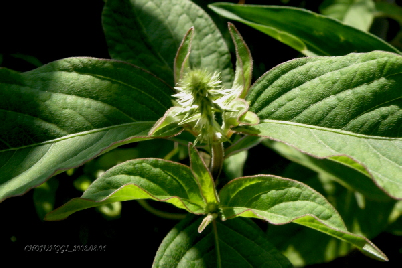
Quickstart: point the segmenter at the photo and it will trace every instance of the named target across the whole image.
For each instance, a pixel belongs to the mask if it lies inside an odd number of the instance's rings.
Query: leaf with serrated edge
[[[265,220],[273,224],[285,224],[291,222],[297,223],[317,230],[353,244],[363,251],[371,256],[380,260],[387,260],[387,257],[366,238],[348,232],[343,221],[337,212],[328,202],[323,196],[308,186],[294,180],[268,175],[258,175],[256,176],[244,177],[233,180],[223,187],[219,193],[221,204],[222,219],[229,219],[240,216],[257,218]]]
[[[147,139],[149,130],[171,105],[171,95],[172,89],[158,78],[138,67],[119,61],[90,58],[69,58],[53,62],[26,73],[19,73],[6,69],[0,69],[0,115],[2,123],[0,128],[0,199],[23,194],[30,189],[42,183],[51,176],[61,171],[76,167],[109,149],[125,143]],[[181,129],[170,130],[159,134],[161,136],[176,135]]]
[[[289,261],[270,244],[265,235],[257,225],[249,219],[239,218],[223,222],[216,220],[211,224],[200,234],[196,231],[201,222],[202,218],[190,215],[174,227],[165,238],[157,251],[152,268],[177,267],[177,268],[198,267],[202,268],[217,267],[239,267],[262,268],[283,268],[292,267]]]
[[[174,80],[174,58],[182,40],[188,30],[194,26],[196,33],[193,41],[190,58],[190,67],[206,69],[212,72],[221,70],[222,80],[226,88],[230,88],[234,76],[229,51],[225,42],[219,30],[207,13],[197,5],[188,0],[107,0],[102,16],[104,30],[111,57],[117,59],[129,62],[144,68],[157,75],[173,87]]]
[[[259,116],[261,123],[253,126],[238,127],[233,130],[243,133],[260,136],[283,142],[309,155],[320,158],[327,158],[349,166],[367,175],[383,190],[393,198],[402,198],[402,114],[402,92],[400,88],[402,81],[402,57],[392,53],[375,51],[368,53],[354,53],[340,57],[317,57],[296,59],[277,66],[265,74],[252,86],[246,99],[250,102],[250,110]]]
[[[298,51],[308,56],[327,56],[344,55],[353,52],[367,52],[375,50],[380,50],[399,53],[397,49],[374,35],[362,31],[333,19],[307,10],[293,7],[260,5],[241,5],[226,3],[215,3],[208,6],[223,17],[241,22],[254,28],[288,45]]]
[[[66,218],[74,212],[88,208],[118,201],[124,201],[149,198],[154,200],[167,202],[195,214],[204,214],[206,205],[200,192],[198,184],[189,167],[177,163],[159,159],[136,159],[127,161],[112,168],[107,171],[100,177],[92,183],[80,198],[75,198],[59,208],[47,214],[45,220],[58,220]]]

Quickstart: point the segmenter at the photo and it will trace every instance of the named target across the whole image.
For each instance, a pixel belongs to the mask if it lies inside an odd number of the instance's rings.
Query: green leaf
[[[276,225],[293,222],[314,229],[355,245],[361,250],[373,257],[382,260],[387,260],[387,257],[367,239],[361,236],[348,232],[346,227],[339,214],[328,202],[323,196],[308,186],[294,180],[268,175],[256,175],[258,176],[244,177],[233,180],[222,188],[219,194],[221,202],[222,219],[229,219],[240,216],[245,217],[252,217],[262,219]]]
[[[374,18],[375,6],[373,0],[326,0],[321,4],[320,8],[321,14],[337,19],[346,24],[357,28],[363,31],[368,31],[372,23]]]
[[[244,23],[290,46],[296,50],[308,56],[312,56],[316,55],[327,56],[344,55],[353,52],[367,52],[375,50],[380,50],[399,53],[397,49],[374,35],[367,33],[328,17],[306,10],[292,7],[274,6],[242,5],[223,3],[216,3],[208,6],[213,10],[226,18]]]
[[[261,123],[254,126],[238,127],[234,130],[247,134],[257,135],[283,142],[314,157],[325,158],[347,165],[368,176],[391,197],[402,198],[402,120],[402,92],[400,88],[402,81],[402,57],[392,53],[378,52],[351,54],[341,57],[316,57],[293,60],[278,66],[267,73],[256,82],[250,90],[246,99],[250,101],[250,110],[259,116]]]
[[[368,198],[374,200],[390,201],[390,197],[381,190],[367,175],[362,173],[354,168],[347,166],[343,163],[336,162],[329,159],[319,159],[302,153],[294,148],[283,143],[276,142],[271,140],[264,140],[262,143],[268,146],[286,158],[292,161],[311,169],[336,181],[345,187],[351,190],[357,191],[363,194]],[[359,165],[356,161],[355,165]]]
[[[191,27],[186,34],[183,39],[177,52],[174,62],[174,83],[176,84],[182,79],[183,75],[183,74],[187,72],[189,68],[189,60],[191,49],[192,41],[194,34],[194,27]]]
[[[118,165],[105,172],[103,175],[93,182],[80,198],[74,198],[64,205],[46,215],[46,220],[60,220],[65,218],[77,211],[118,201],[124,201],[149,198],[154,200],[167,202],[195,214],[201,214],[205,213],[205,203],[199,189],[199,186],[191,170],[186,166],[177,163],[159,159],[135,159]]]
[[[51,176],[61,171],[76,167],[100,154],[106,150],[122,144],[149,138],[148,132],[156,122],[171,105],[171,88],[157,78],[142,69],[126,63],[92,58],[69,58],[50,63],[32,71],[21,74],[7,69],[0,69],[0,116],[2,123],[0,127],[0,200],[11,196],[20,195],[43,182]]]
[[[196,231],[202,220],[200,217],[189,216],[174,227],[165,238],[159,248],[154,259],[153,268],[176,267],[203,267],[207,268],[212,267],[230,268],[231,267],[280,268],[291,267],[289,261],[282,255],[270,244],[265,235],[254,222],[248,219],[238,218],[223,222],[215,220],[213,224],[209,226],[200,234]]]
[[[232,88],[234,89],[238,88],[242,89],[238,97],[244,99],[246,95],[251,84],[253,62],[251,54],[246,44],[238,31],[232,23],[228,23],[229,32],[230,32],[233,42],[235,46],[236,56],[236,65],[235,76]]]
[[[217,198],[217,194],[215,189],[215,185],[212,176],[198,152],[193,145],[189,142],[189,150],[191,169],[197,181],[202,195],[207,206],[206,211],[207,213],[211,213],[216,212],[219,202]]]
[[[284,176],[301,181],[323,194],[339,213],[344,221],[346,226],[349,231],[366,237],[372,239],[385,229],[390,222],[389,216],[395,206],[395,201],[389,200],[385,202],[381,202],[373,201],[355,192],[349,190],[332,180],[332,176],[327,176],[326,172],[315,173],[293,162],[285,171]],[[346,255],[353,249],[351,244],[326,235],[313,229],[308,228],[295,224],[288,224],[284,226],[269,225],[267,232],[270,241],[288,257],[295,266],[302,266],[317,263],[328,262],[338,257]]]
[[[103,26],[111,57],[117,59],[129,62],[144,68],[157,75],[170,85],[174,85],[174,58],[182,40],[189,28],[194,27],[195,31],[190,58],[190,67],[205,68],[212,72],[218,70],[222,72],[222,79],[227,88],[230,88],[233,78],[233,73],[229,51],[220,32],[209,16],[199,6],[188,0],[108,0],[103,11]]]

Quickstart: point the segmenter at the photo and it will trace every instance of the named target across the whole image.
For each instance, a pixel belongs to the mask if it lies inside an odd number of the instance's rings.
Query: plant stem
[[[211,174],[215,181],[216,180],[217,180],[220,174],[223,164],[224,156],[223,143],[221,142],[214,142],[212,145],[211,151],[211,155],[210,170]]]
[[[218,268],[222,268],[221,259],[220,249],[219,244],[219,239],[218,235],[217,228],[216,220],[213,220],[213,228],[215,243],[216,252],[217,256],[217,266]]]
[[[146,200],[141,199],[136,201],[146,210],[153,214],[166,219],[171,219],[180,220],[185,218],[187,214],[175,213],[164,212],[154,208],[147,203]]]

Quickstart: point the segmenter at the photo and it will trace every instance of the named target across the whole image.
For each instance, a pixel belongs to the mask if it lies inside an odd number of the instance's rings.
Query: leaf
[[[7,69],[0,69],[0,116],[2,123],[0,127],[0,200],[11,196],[20,195],[40,184],[58,172],[78,166],[107,150],[122,144],[149,138],[148,132],[157,121],[171,105],[171,88],[157,78],[142,69],[123,62],[90,58],[69,58],[50,63],[32,71],[20,74]]]
[[[153,268],[178,267],[217,267],[226,268],[233,267],[278,268],[291,267],[290,262],[274,248],[266,238],[264,234],[252,220],[239,218],[223,222],[215,220],[213,228],[210,224],[201,234],[197,233],[197,229],[201,222],[201,218],[190,215],[174,227],[165,238],[159,248],[154,259]]]
[[[207,205],[206,212],[208,213],[212,213],[216,211],[218,206],[219,200],[218,202],[214,181],[211,174],[200,156],[198,152],[190,142],[189,144],[189,153],[190,157],[191,169],[197,181],[200,190],[204,200]]]
[[[222,219],[226,220],[236,217],[252,217],[262,219],[276,225],[284,224],[292,222],[314,229],[355,245],[361,250],[373,257],[380,260],[387,260],[387,257],[367,239],[361,236],[348,232],[346,227],[340,216],[324,197],[306,185],[296,181],[270,175],[255,175],[257,176],[244,177],[233,180],[224,186],[219,193],[221,203]]]
[[[386,201],[390,201],[390,197],[383,192],[367,175],[362,173],[356,169],[334,161],[330,159],[320,159],[312,157],[307,154],[304,154],[294,148],[282,143],[269,140],[264,140],[262,143],[266,145],[288,159],[313,170],[321,174],[338,182],[348,189],[357,191],[363,194],[368,198],[372,200]],[[357,161],[355,165],[359,165]]]
[[[293,163],[285,171],[284,176],[300,181],[308,185],[323,194],[339,213],[344,221],[346,226],[349,231],[366,237],[372,239],[385,229],[389,223],[389,215],[395,205],[395,201],[381,202],[373,201],[347,189],[331,179],[326,173],[315,173],[297,164]],[[347,254],[352,250],[352,245],[344,241],[339,240],[312,229],[295,224],[288,224],[284,226],[269,225],[267,232],[270,241],[288,257],[295,266],[301,266],[318,263],[327,262]]]
[[[222,79],[227,88],[230,88],[233,78],[233,73],[229,51],[220,32],[209,16],[199,6],[188,0],[107,0],[102,16],[104,30],[111,57],[117,59],[129,62],[144,68],[157,75],[172,86],[174,82],[174,58],[182,40],[189,28],[194,27],[195,31],[190,58],[190,67],[205,68],[212,72],[218,70],[222,72]]]
[[[183,39],[177,52],[174,62],[174,84],[176,85],[182,78],[184,73],[186,73],[186,72],[189,67],[189,60],[191,49],[192,40],[194,35],[194,27],[191,27],[186,34]]]
[[[233,42],[235,46],[236,56],[236,65],[235,76],[232,88],[235,89],[239,88],[242,89],[238,97],[244,99],[251,84],[253,62],[251,54],[246,44],[238,31],[232,23],[228,23],[229,32],[230,32]]]
[[[252,86],[246,99],[250,102],[250,110],[259,116],[261,123],[254,126],[237,127],[234,131],[265,137],[285,143],[313,157],[329,159],[351,167],[371,178],[375,184],[393,198],[402,198],[402,114],[402,92],[400,88],[402,81],[402,57],[392,53],[375,51],[370,53],[352,54],[341,57],[316,57],[293,60],[278,66],[267,73]]]
[[[398,50],[379,38],[369,33],[364,32],[335,20],[319,14],[306,10],[292,7],[274,6],[242,5],[224,3],[215,3],[208,6],[220,15],[232,20],[238,21],[248,25],[286,44],[305,55],[310,56],[318,55],[327,56],[345,55],[352,52],[367,52],[375,50],[380,50],[398,53]]]
[[[74,198],[64,205],[46,215],[45,220],[60,220],[65,218],[77,211],[118,201],[124,201],[142,199],[150,199],[167,202],[195,214],[204,214],[206,205],[201,194],[198,184],[190,169],[186,166],[177,163],[159,159],[135,159],[120,164],[106,171],[103,175],[93,182],[80,198]]]
[[[373,21],[374,17],[375,5],[373,0],[326,0],[321,4],[320,8],[321,14],[337,19],[346,24],[357,28],[363,31],[368,31]]]

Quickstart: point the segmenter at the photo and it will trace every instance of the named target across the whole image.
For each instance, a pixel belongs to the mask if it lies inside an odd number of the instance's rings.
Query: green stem
[[[217,228],[216,220],[213,220],[213,228],[215,243],[216,252],[217,256],[217,266],[218,268],[222,268],[221,257],[219,243],[219,239],[218,235]]]
[[[149,212],[162,218],[180,220],[185,218],[187,214],[175,213],[164,212],[154,208],[147,203],[146,200],[140,199],[141,200],[137,200],[137,201],[143,208]]]
[[[211,155],[210,170],[211,174],[215,181],[216,180],[217,180],[221,172],[223,164],[224,158],[224,156],[223,143],[219,142],[214,142],[212,145],[211,151]]]

